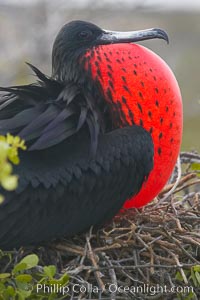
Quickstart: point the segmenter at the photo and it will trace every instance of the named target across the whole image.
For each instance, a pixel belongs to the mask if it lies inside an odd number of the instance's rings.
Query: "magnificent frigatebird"
[[[13,169],[19,176],[19,186],[15,192],[0,191],[5,194],[5,200],[0,207],[0,247],[4,249],[39,243],[64,236],[69,236],[86,230],[91,226],[99,226],[112,218],[120,209],[127,199],[134,199],[141,190],[148,188],[149,177],[155,172],[156,160],[166,151],[161,149],[153,135],[155,131],[164,125],[162,104],[160,104],[155,86],[151,87],[151,80],[145,72],[145,67],[148,63],[138,51],[149,51],[140,46],[131,43],[142,40],[158,38],[168,41],[166,33],[159,29],[150,29],[141,31],[123,32],[106,31],[91,23],[82,21],[73,21],[63,26],[55,40],[52,53],[52,76],[48,77],[33,65],[29,64],[38,78],[37,84],[1,88],[2,94],[0,100],[0,134],[4,136],[7,132],[25,139],[28,150],[20,153],[21,163]],[[169,79],[178,98],[178,87],[173,87],[175,81],[167,67],[156,56],[155,60]],[[140,206],[154,197],[156,184],[146,199],[137,200],[135,206]],[[169,174],[162,179],[159,173],[158,188],[165,183]],[[168,89],[170,84],[165,80],[165,94],[169,96]],[[165,112],[172,112],[166,99]],[[179,146],[176,140],[177,145],[173,159],[174,164]],[[152,87],[157,97],[152,97],[149,91]],[[154,151],[160,152],[158,157],[154,155]],[[167,168],[168,160],[162,168]],[[154,77],[154,81],[163,79]],[[153,54],[149,52],[150,61]],[[142,76],[138,70],[143,69]],[[141,58],[144,66],[141,68]],[[138,89],[138,79],[141,85]],[[156,110],[156,117],[152,116]],[[161,114],[158,110],[161,105]]]

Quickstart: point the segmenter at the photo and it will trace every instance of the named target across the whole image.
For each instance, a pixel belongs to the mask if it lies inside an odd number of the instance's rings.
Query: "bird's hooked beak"
[[[164,30],[157,28],[151,28],[153,29],[149,29],[137,31],[133,31],[123,32],[113,31],[103,30],[103,32],[98,38],[98,42],[101,44],[108,44],[127,43],[131,43],[146,40],[158,38],[158,39],[162,39],[169,43],[169,39],[167,34]]]

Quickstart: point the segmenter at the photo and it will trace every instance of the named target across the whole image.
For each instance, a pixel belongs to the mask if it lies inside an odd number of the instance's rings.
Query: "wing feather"
[[[4,135],[8,132],[12,134],[18,135],[26,140],[28,144],[28,150],[39,150],[51,147],[59,143],[75,134],[85,126],[91,137],[91,153],[95,153],[97,149],[98,137],[101,129],[99,116],[92,104],[92,99],[85,95],[83,89],[78,85],[72,82],[61,83],[47,76],[34,66],[28,63],[29,66],[33,71],[39,80],[35,83],[28,85],[5,87],[0,87],[1,94],[0,95],[0,134]]]
[[[153,143],[150,134],[141,127],[134,125],[130,127],[121,128],[99,136],[99,144],[95,159],[89,159],[88,150],[89,137],[81,131],[63,144],[43,151],[23,153],[20,165],[15,167],[15,171],[20,177],[20,185],[16,192],[7,192],[5,201],[2,205],[0,211],[0,246],[5,249],[37,243],[66,235],[69,236],[87,230],[91,225],[95,226],[100,225],[112,218],[119,210],[127,199],[138,193],[153,167]]]

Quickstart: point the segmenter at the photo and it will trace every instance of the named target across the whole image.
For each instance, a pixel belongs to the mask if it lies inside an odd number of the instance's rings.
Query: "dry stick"
[[[123,238],[127,236],[128,238],[127,242],[128,241],[130,241],[130,240],[133,235],[135,231],[135,228],[133,231],[131,228],[131,231],[129,227],[129,232],[128,232],[125,234],[121,235],[118,237],[117,238],[117,239],[120,238],[118,239]]]
[[[138,273],[140,273],[140,274],[143,278],[146,282],[147,281],[145,276],[142,271],[139,265],[138,264],[137,254],[135,250],[133,253],[134,263],[135,261],[135,266],[131,266],[135,269],[137,269]],[[123,266],[123,270],[125,267],[127,266]]]
[[[173,195],[170,199],[170,203],[171,207],[173,210],[176,217],[178,217],[178,212],[175,206],[175,203],[172,201],[174,200],[173,197],[174,199]],[[174,219],[176,219],[175,217]]]
[[[183,161],[183,163],[200,163],[200,155],[196,153],[186,152],[182,152],[180,153],[181,161]]]
[[[91,226],[91,231],[90,229],[89,234],[86,235],[86,241],[88,249],[88,257],[90,260],[94,268],[96,268],[98,270],[99,268],[97,264],[97,263],[94,252],[93,253],[92,247],[90,243],[92,227]],[[105,286],[101,278],[101,274],[100,271],[95,271],[95,273],[94,273],[98,284],[101,291],[104,292],[105,290]]]
[[[139,280],[134,278],[127,272],[123,269],[122,268],[121,264],[120,266],[120,261],[115,261],[115,262],[120,269],[121,273],[128,277],[129,279],[135,283],[138,282],[136,283],[143,284],[143,282]],[[133,258],[132,259],[133,261]]]
[[[141,235],[142,237],[141,233],[140,235],[136,233],[135,235],[138,240],[144,247],[144,248],[149,250],[149,245],[145,243],[146,242],[142,239]]]
[[[155,254],[152,248],[153,247],[149,247],[150,257],[150,264],[153,265],[154,264]],[[154,267],[151,267],[150,270],[151,275],[155,273]]]
[[[113,228],[113,229],[109,231],[105,231],[105,229],[103,229],[103,232],[107,237],[111,235],[109,234],[111,234],[116,231],[123,231],[130,230],[130,228],[127,228],[121,227],[119,228]]]
[[[179,270],[182,276],[183,280],[185,284],[188,284],[188,281],[184,271],[183,272],[182,265],[181,266],[180,262],[177,255],[176,255],[172,252],[170,251],[172,256],[174,257],[175,263],[176,261],[178,268],[179,266]]]
[[[177,264],[167,265],[154,264],[152,265],[148,263],[145,264],[130,265],[120,266],[122,265],[118,266],[119,265],[114,266],[115,269],[121,269],[126,270],[126,269],[130,270],[134,270],[141,271],[141,269],[151,268],[151,267],[155,268],[172,269],[176,269],[180,267]],[[91,267],[91,272],[93,272],[105,270],[109,270],[109,268],[107,267],[100,267],[96,269],[96,268]],[[188,269],[194,266],[194,264],[192,263],[184,263],[186,264],[181,264],[181,267],[184,268],[188,268]],[[146,281],[146,278],[142,272],[143,276],[143,277]],[[165,249],[167,252],[166,248]]]
[[[84,265],[83,264],[87,255],[87,246],[85,245],[84,251],[84,255],[82,257],[80,261],[80,265]]]
[[[183,203],[184,203],[190,198],[192,198],[197,195],[196,194],[195,192],[190,192],[190,193],[185,195],[184,197],[183,195],[182,202]]]
[[[70,275],[76,275],[82,272],[83,271],[87,271],[91,269],[91,268],[92,267],[88,266],[81,265],[72,270],[67,270],[67,273]]]
[[[180,262],[178,258],[178,256],[168,249],[166,249],[166,250],[174,259],[181,274],[184,282],[186,284],[188,284],[188,280],[187,279],[184,271],[183,270],[183,264],[180,264]]]
[[[109,267],[109,272],[111,279],[112,284],[113,284],[116,288],[118,284],[117,283],[117,277],[115,271],[115,270],[112,263],[108,257],[109,256],[103,255],[106,262]],[[111,300],[116,300],[116,296],[117,296],[116,292],[113,292],[111,295]]]
[[[159,236],[155,238],[151,237],[154,239],[149,242],[148,243],[149,247],[150,246],[156,242],[157,241],[163,238],[163,236],[159,235],[161,236]],[[147,248],[145,247],[141,249],[139,251],[140,254]]]
[[[165,299],[163,297],[163,293],[159,293],[155,295],[149,295],[151,296],[145,295],[145,300],[156,300]],[[143,294],[141,294],[141,297],[143,297]]]
[[[145,231],[151,234],[151,235],[149,235],[140,233],[140,237],[141,236],[148,241],[150,240],[150,241],[154,240],[154,237],[152,236],[154,233],[154,235],[159,234],[159,236],[166,237],[164,238],[168,237],[162,227],[158,225],[158,227],[152,227],[146,226],[142,226],[141,230],[144,231]],[[162,220],[159,221],[163,222],[163,218]],[[160,224],[160,222],[156,222],[159,224]],[[166,242],[168,241],[164,241],[162,242]],[[154,241],[157,242],[157,240]],[[155,224],[155,219],[154,222]],[[159,238],[158,241],[160,240]],[[171,220],[171,217],[170,218]]]
[[[176,222],[177,228],[179,231],[179,232],[183,233],[187,231],[183,228],[182,228],[180,220],[176,218],[173,216],[172,215],[172,219]]]
[[[118,243],[113,243],[115,244],[112,244],[108,246],[99,247],[94,249],[95,254],[96,253],[99,252],[103,252],[108,250],[117,249],[122,247],[122,245]]]
[[[197,174],[196,176],[196,173],[191,173],[181,178],[179,182],[178,186],[180,186],[186,182],[194,178],[196,178]],[[175,183],[171,184],[170,184],[163,188],[163,189],[159,194],[158,196],[161,197],[166,193],[170,191],[173,188],[174,184]]]
[[[200,194],[200,193],[196,193],[195,198],[197,206],[199,204]]]
[[[184,248],[181,244],[181,242],[173,236],[172,235],[170,236],[173,241],[174,239],[175,244],[181,249],[184,254],[186,254],[186,256],[187,256],[194,262],[198,264],[199,264],[199,261],[195,258],[186,250]]]
[[[158,240],[154,242],[156,243],[154,244],[158,244],[159,246],[163,246],[169,248],[173,248],[171,249],[177,248],[174,244],[174,243],[162,240]],[[149,239],[148,240],[152,238],[150,237],[145,236]],[[164,233],[163,236],[165,236]],[[145,238],[144,235],[143,238]]]
[[[161,234],[160,236],[153,238],[153,240],[148,243],[148,245],[152,245],[153,244],[159,240],[162,240],[163,236]]]
[[[60,251],[68,252],[74,254],[84,256],[84,249],[81,247],[75,246],[77,245],[61,244],[57,244],[59,245],[55,245],[55,249],[56,249]]]
[[[150,264],[152,265],[154,264],[154,260],[155,254],[152,248],[152,247],[145,243],[141,237],[140,238],[139,234],[135,234],[136,238],[141,242],[145,249],[149,249],[148,250],[150,254]],[[155,272],[153,267],[150,268],[150,273],[153,274],[155,273],[153,272]]]
[[[178,175],[176,180],[173,186],[167,194],[162,198],[161,198],[155,206],[154,208],[156,208],[166,200],[169,196],[173,194],[173,193],[176,189],[181,179],[181,165],[180,156],[178,156],[177,163],[177,169]]]
[[[173,264],[174,262],[174,260],[167,257],[163,257],[159,255],[156,255],[155,258],[156,261],[162,261],[166,263]],[[150,258],[150,253],[148,252],[143,252],[142,251],[141,256],[148,257]]]
[[[190,234],[195,237],[199,239],[198,240],[200,239],[200,231],[199,233],[193,232],[190,233]],[[199,224],[199,223],[198,222],[198,224]]]
[[[200,240],[198,241],[190,237],[184,236],[179,237],[183,240],[184,240],[188,241],[194,244],[199,247],[200,247]]]
[[[200,179],[195,181],[194,181],[183,186],[177,189],[175,192],[176,193],[190,186],[200,183]]]
[[[167,276],[171,287],[172,289],[175,285],[172,281],[172,279],[169,273],[167,273]]]
[[[84,294],[81,292],[77,299],[78,300],[79,300],[83,299],[84,300],[83,298]],[[74,300],[74,299],[73,298],[73,300]]]

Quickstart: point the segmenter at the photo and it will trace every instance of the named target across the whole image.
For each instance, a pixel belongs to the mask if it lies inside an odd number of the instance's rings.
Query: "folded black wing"
[[[88,145],[90,138],[83,131],[83,127],[77,134],[70,137],[66,142],[51,148],[40,151],[22,152],[21,162],[14,171],[20,176],[20,183],[18,189],[14,192],[7,192],[5,196],[6,199],[0,207],[0,248],[9,249],[23,245],[36,244],[42,241],[50,241],[54,238],[73,235],[89,229],[91,225],[101,225],[112,218],[119,210],[126,200],[138,193],[153,167],[153,146],[150,134],[141,127],[133,125],[104,134],[100,134],[98,146],[95,159],[90,159],[88,153]]]
[[[12,134],[17,135],[26,140],[28,144],[28,150],[39,150],[48,148],[61,142],[79,131],[83,125],[87,125],[91,138],[92,152],[95,153],[97,146],[98,137],[100,130],[100,120],[97,111],[93,109],[89,99],[81,88],[73,82],[61,83],[45,75],[35,67],[29,64],[32,69],[38,78],[38,82],[34,84],[21,86],[14,86],[6,88],[0,88],[3,93],[0,97],[0,134],[4,135],[8,132]]]

